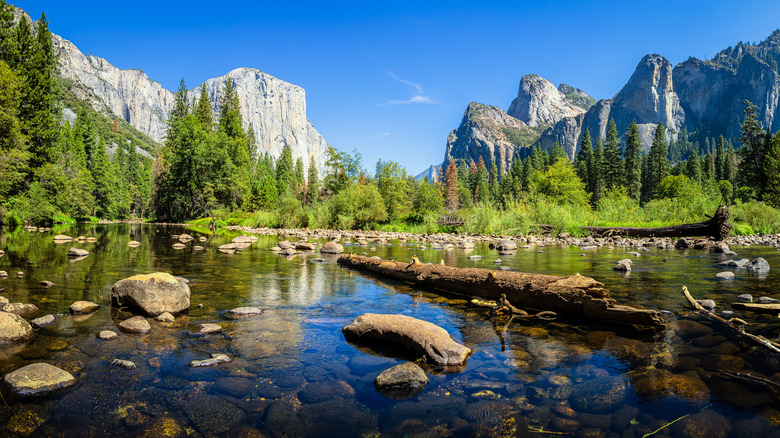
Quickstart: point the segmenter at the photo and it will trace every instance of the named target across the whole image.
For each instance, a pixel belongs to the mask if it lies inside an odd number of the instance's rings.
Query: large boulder
[[[395,315],[366,313],[358,317],[349,325],[342,329],[345,336],[361,340],[386,342],[396,344],[424,355],[433,363],[446,366],[459,366],[464,364],[471,350],[453,340],[446,330],[432,323],[403,315]]]
[[[344,252],[343,246],[335,242],[330,241],[324,244],[320,249],[320,253],[335,254],[340,254]]]
[[[75,383],[75,379],[70,373],[54,366],[44,363],[36,363],[23,367],[5,375],[4,380],[16,395],[31,396],[38,395],[50,392],[55,390],[73,385]]]
[[[176,314],[188,310],[190,305],[190,289],[184,280],[167,273],[158,272],[153,274],[133,276],[116,282],[112,288],[112,302],[115,306],[128,307],[141,311],[152,317],[157,316],[165,312]]]
[[[30,324],[20,316],[16,314],[0,311],[0,342],[18,342],[25,341],[32,337],[33,330]]]
[[[72,247],[71,247],[68,252],[68,257],[84,257],[89,255],[89,252],[83,249]]]

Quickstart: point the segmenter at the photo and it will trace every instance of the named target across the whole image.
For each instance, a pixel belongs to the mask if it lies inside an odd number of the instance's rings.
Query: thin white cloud
[[[391,78],[412,88],[414,91],[408,99],[400,100],[394,99],[388,100],[378,105],[379,106],[396,105],[417,104],[442,105],[442,103],[437,101],[428,95],[425,94],[421,85],[401,78],[397,76],[391,71],[388,73]]]
[[[381,132],[383,133],[378,133],[374,135],[374,138],[378,138],[387,137],[391,135],[391,133],[389,132]]]

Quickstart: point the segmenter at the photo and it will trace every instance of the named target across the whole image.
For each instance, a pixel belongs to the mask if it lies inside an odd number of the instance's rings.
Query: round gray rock
[[[322,253],[335,254],[340,254],[344,252],[343,246],[333,241],[325,243],[320,249],[321,254]]]
[[[0,311],[0,342],[20,342],[28,340],[33,335],[33,330],[30,324],[20,316],[16,314]]]
[[[128,307],[141,311],[152,317],[157,316],[165,312],[176,314],[189,309],[190,303],[190,289],[184,280],[167,273],[158,272],[146,275],[139,275],[118,281],[112,286],[112,303],[117,306]]]
[[[76,380],[70,373],[54,366],[44,363],[37,363],[23,367],[5,375],[4,380],[17,395],[30,396],[42,394],[73,385]]]
[[[716,274],[716,278],[721,279],[732,279],[736,276],[735,275],[733,272],[729,271],[723,271],[725,272],[720,272]]]

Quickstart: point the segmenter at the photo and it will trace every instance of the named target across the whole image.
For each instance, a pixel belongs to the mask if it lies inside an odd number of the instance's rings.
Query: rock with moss
[[[16,395],[25,396],[34,396],[47,393],[73,385],[76,381],[74,377],[68,372],[49,364],[43,363],[35,363],[21,368],[5,375],[4,381]]]

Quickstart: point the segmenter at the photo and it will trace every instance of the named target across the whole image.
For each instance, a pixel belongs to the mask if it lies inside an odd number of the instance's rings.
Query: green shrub
[[[758,201],[743,202],[738,199],[735,204],[731,209],[731,218],[733,222],[750,226],[752,229],[760,233],[769,234],[780,232],[780,212],[765,203]]]
[[[301,202],[297,199],[291,196],[285,196],[279,199],[277,207],[274,213],[274,222],[276,226],[284,228],[297,228],[306,227],[308,218],[304,212]]]

